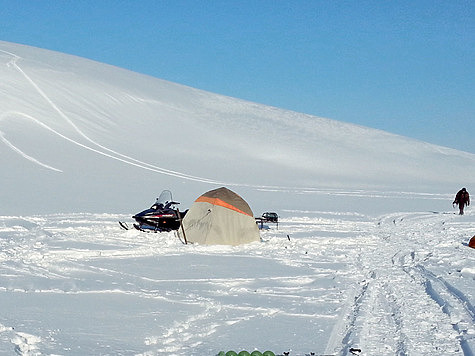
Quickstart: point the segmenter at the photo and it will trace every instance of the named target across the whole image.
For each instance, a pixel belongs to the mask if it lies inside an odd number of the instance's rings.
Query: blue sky
[[[380,129],[425,141],[475,153],[475,0],[354,1],[258,0],[227,1],[223,0],[196,1],[190,0],[150,1],[88,0],[66,1],[0,0],[0,39],[77,55],[208,91],[292,110]]]

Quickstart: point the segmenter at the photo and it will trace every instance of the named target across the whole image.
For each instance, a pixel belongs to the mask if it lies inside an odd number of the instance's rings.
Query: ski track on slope
[[[45,101],[82,137],[87,141],[103,150],[101,151],[80,143],[61,134],[55,130],[44,124],[40,121],[28,115],[21,113],[16,113],[32,120],[66,140],[79,146],[102,155],[122,162],[131,165],[144,169],[189,180],[190,180],[213,184],[225,184],[218,181],[186,174],[170,170],[150,164],[112,150],[98,143],[90,138],[79,129],[74,123],[46,94],[22,69],[17,62],[22,58],[14,54],[3,50],[0,50],[2,52],[12,56],[12,60],[6,65],[14,68],[21,73],[24,78],[29,82]],[[61,171],[41,163],[27,155],[7,141],[2,133],[2,140],[12,148],[26,158],[45,167],[58,171]]]
[[[98,149],[82,143],[64,135],[28,114],[16,111],[4,113],[0,116],[0,122],[6,119],[10,116],[19,116],[32,121],[45,129],[66,140],[71,143],[95,153],[120,162],[142,169],[187,180],[216,185],[223,185],[245,187],[266,191],[292,192],[317,194],[349,196],[356,197],[398,197],[402,195],[413,196],[422,196],[426,198],[437,199],[446,199],[446,195],[434,194],[429,194],[417,192],[388,192],[361,190],[323,189],[312,187],[296,187],[274,186],[250,184],[235,182],[226,182],[208,178],[196,176],[172,170],[142,161],[116,151],[104,146],[87,136],[60,108],[18,64],[22,58],[15,54],[4,50],[0,50],[2,52],[12,57],[12,58],[6,65],[13,68],[19,72],[35,90],[53,109],[56,113],[72,127],[77,134]],[[61,169],[54,167],[43,162],[22,151],[6,138],[4,133],[0,129],[0,139],[11,149],[26,159],[45,168],[58,172],[63,172]]]
[[[61,170],[41,162],[25,153],[15,146],[8,140],[5,137],[4,133],[0,130],[0,139],[9,147],[14,151],[21,155],[24,158],[28,160],[45,168],[55,171],[60,172],[64,172]],[[1,117],[0,120],[1,122]]]

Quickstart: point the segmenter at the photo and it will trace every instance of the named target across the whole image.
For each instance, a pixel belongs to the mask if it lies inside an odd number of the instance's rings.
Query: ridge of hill
[[[0,149],[2,214],[19,214],[67,212],[115,212],[134,211],[147,204],[163,189],[173,190],[176,199],[188,205],[203,192],[224,185],[241,193],[254,206],[260,209],[270,206],[276,209],[315,208],[317,199],[323,206],[331,201],[330,195],[371,198],[395,195],[428,194],[434,199],[447,199],[461,185],[475,184],[475,155],[356,125],[267,106],[203,91],[66,54],[0,41]]]

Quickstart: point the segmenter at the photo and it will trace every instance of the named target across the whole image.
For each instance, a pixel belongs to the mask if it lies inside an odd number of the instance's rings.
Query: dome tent
[[[251,209],[244,199],[237,194],[224,187],[206,192],[196,199],[183,219],[183,227],[187,242],[211,245],[238,245],[260,240],[259,232]],[[179,235],[184,235],[181,230]]]

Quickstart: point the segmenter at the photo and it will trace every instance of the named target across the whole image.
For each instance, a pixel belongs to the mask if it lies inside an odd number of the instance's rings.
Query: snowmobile
[[[137,221],[133,225],[137,230],[151,232],[167,232],[180,229],[181,221],[186,214],[188,210],[181,212],[174,206],[181,204],[172,200],[172,193],[168,190],[164,190],[156,200],[156,201],[151,207],[136,214],[131,217]],[[129,229],[127,224],[123,222],[119,222],[121,227],[127,230]]]

